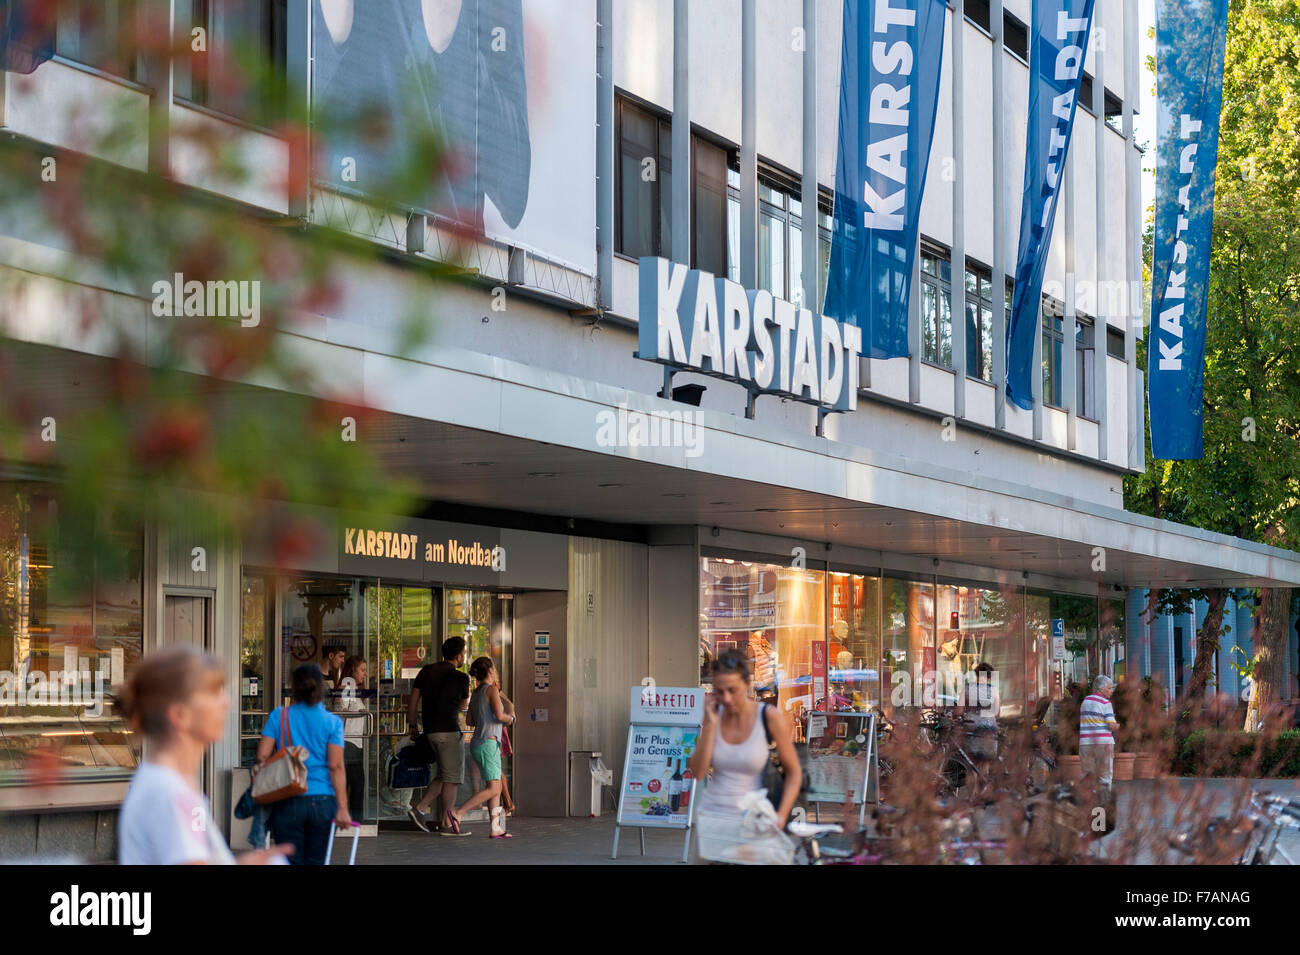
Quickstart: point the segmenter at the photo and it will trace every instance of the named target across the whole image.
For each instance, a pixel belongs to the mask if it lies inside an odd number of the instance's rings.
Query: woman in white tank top
[[[715,812],[737,812],[740,799],[751,791],[763,788],[762,778],[768,759],[768,733],[775,742],[785,774],[785,786],[779,806],[775,807],[779,825],[784,828],[801,786],[801,770],[788,725],[776,707],[763,705],[752,699],[752,676],[747,659],[738,651],[727,651],[713,662],[713,692],[706,701],[704,719],[697,747],[689,762],[693,777],[701,780],[712,770],[700,801],[700,809]]]

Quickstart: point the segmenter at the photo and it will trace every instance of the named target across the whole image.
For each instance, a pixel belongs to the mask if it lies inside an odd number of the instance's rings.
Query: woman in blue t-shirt
[[[263,765],[279,746],[282,718],[287,714],[286,743],[307,750],[307,793],[273,803],[269,824],[274,842],[294,844],[293,864],[322,865],[335,826],[346,827],[352,822],[348,809],[343,751],[344,733],[342,720],[324,707],[324,678],[319,666],[304,664],[295,669],[292,676],[292,706],[278,708],[271,713],[262,732],[258,750],[258,766]]]

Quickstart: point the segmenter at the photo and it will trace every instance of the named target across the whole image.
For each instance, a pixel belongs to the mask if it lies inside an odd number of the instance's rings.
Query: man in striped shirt
[[[1115,745],[1114,732],[1119,729],[1110,700],[1114,687],[1113,679],[1100,674],[1093,682],[1093,693],[1085,698],[1080,709],[1079,748],[1081,760],[1081,771],[1084,778],[1092,775],[1104,786],[1111,786]]]

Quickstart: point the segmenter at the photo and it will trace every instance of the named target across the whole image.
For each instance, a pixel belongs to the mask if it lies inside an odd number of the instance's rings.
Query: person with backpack
[[[436,754],[438,774],[419,801],[408,810],[408,816],[417,827],[426,833],[431,831],[426,815],[434,798],[440,795],[443,814],[439,827],[440,835],[455,836],[468,835],[453,812],[458,789],[463,779],[465,752],[461,715],[468,708],[470,696],[470,677],[460,669],[465,659],[466,641],[460,637],[451,637],[442,644],[442,661],[424,666],[413,681],[408,716],[412,739],[419,740],[423,725],[423,733]]]
[[[284,747],[299,747],[306,750],[307,789],[305,793],[273,802],[269,825],[273,839],[278,843],[288,843],[296,847],[290,864],[323,865],[336,826],[350,827],[352,820],[349,812],[343,750],[344,730],[342,720],[324,706],[325,678],[316,664],[302,664],[292,674],[292,705],[277,707],[268,717],[258,744],[256,775],[278,749]]]
[[[753,697],[753,678],[748,659],[738,651],[728,650],[714,660],[712,666],[713,691],[706,699],[698,745],[688,761],[693,778],[703,780],[708,777],[698,807],[703,812],[738,813],[742,799],[755,790],[764,788],[763,776],[769,761],[769,738],[775,744],[785,779],[779,805],[774,806],[778,827],[785,828],[802,786],[802,771],[789,725],[777,706],[757,702]]]

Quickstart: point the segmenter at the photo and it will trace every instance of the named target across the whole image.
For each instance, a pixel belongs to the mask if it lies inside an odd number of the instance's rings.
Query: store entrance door
[[[161,632],[161,638],[163,647],[178,646],[191,646],[203,652],[212,652],[211,596],[199,594],[165,592]],[[203,792],[211,799],[213,795],[212,781],[213,775],[212,754],[210,749],[203,758],[200,774],[200,783]]]
[[[460,637],[466,641],[465,670],[479,657],[491,658],[499,679],[501,692],[509,699],[514,700],[513,634],[514,616],[514,595],[483,590],[449,589],[445,591],[445,639]],[[467,725],[465,729],[465,764],[457,802],[463,802],[484,786],[479,771],[469,752],[473,729]],[[513,798],[514,770],[512,757],[506,755],[503,747],[502,773],[506,789]],[[481,816],[486,819],[486,810],[478,810],[470,818]]]
[[[442,626],[442,591],[433,588],[377,581],[364,587],[365,619],[364,634],[370,681],[365,703],[372,723],[365,742],[364,758],[367,774],[367,822],[406,821],[408,807],[423,793],[391,789],[388,784],[388,767],[391,757],[409,739],[408,706],[412,683],[422,667],[438,660]]]

